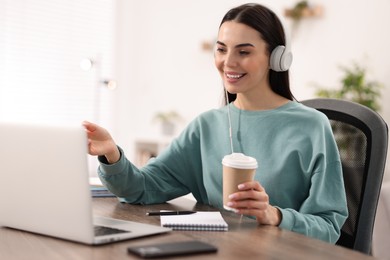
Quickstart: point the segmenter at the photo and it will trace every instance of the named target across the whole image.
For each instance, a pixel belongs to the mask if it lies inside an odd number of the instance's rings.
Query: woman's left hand
[[[238,185],[239,192],[234,193],[229,196],[230,200],[227,205],[235,210],[236,213],[246,215],[255,216],[259,224],[278,226],[280,224],[282,217],[281,212],[275,207],[269,204],[269,197],[265,190],[258,181],[251,181],[253,182],[248,182]]]

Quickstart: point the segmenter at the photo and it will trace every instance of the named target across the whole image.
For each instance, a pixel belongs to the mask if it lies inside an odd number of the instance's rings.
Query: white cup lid
[[[232,153],[232,154],[224,156],[223,161],[222,159],[222,164],[229,167],[241,169],[256,169],[258,166],[257,160],[253,157],[247,156],[241,153]]]

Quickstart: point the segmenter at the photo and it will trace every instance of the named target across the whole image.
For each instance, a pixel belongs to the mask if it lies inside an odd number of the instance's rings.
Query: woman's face
[[[247,95],[254,95],[269,87],[268,79],[269,67],[269,54],[267,48],[267,44],[262,39],[258,31],[244,24],[232,21],[229,21],[222,24],[219,30],[215,53],[215,64],[223,81],[225,88],[231,93],[236,94],[241,93]]]

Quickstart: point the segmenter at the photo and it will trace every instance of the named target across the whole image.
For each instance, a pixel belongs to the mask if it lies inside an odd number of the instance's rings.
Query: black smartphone
[[[206,253],[210,253],[217,252],[218,248],[210,244],[194,240],[189,241],[174,242],[164,243],[152,244],[141,246],[128,247],[128,252],[139,256],[145,258],[151,258],[172,256],[192,254]]]

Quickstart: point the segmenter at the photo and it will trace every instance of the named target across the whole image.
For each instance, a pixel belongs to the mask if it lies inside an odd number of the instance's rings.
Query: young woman
[[[100,166],[98,172],[101,179],[108,189],[127,203],[139,203],[143,204],[160,203],[190,193],[200,202],[222,208],[222,158],[232,152],[228,128],[230,123],[232,130],[233,150],[255,158],[260,163],[254,181],[240,184],[239,192],[232,194],[228,205],[238,213],[255,217],[259,224],[272,225],[297,232],[333,243],[337,241],[342,226],[347,216],[347,208],[340,159],[328,120],[324,115],[295,101],[289,87],[288,71],[289,61],[273,61],[274,50],[286,45],[283,27],[275,14],[265,7],[257,4],[246,4],[230,10],[224,17],[220,25],[215,51],[215,64],[220,74],[227,92],[227,105],[221,108],[208,111],[195,118],[162,154],[142,168],[135,167],[125,156],[122,149],[116,145],[109,133],[99,126],[84,121],[89,140],[89,154],[99,156]]]

